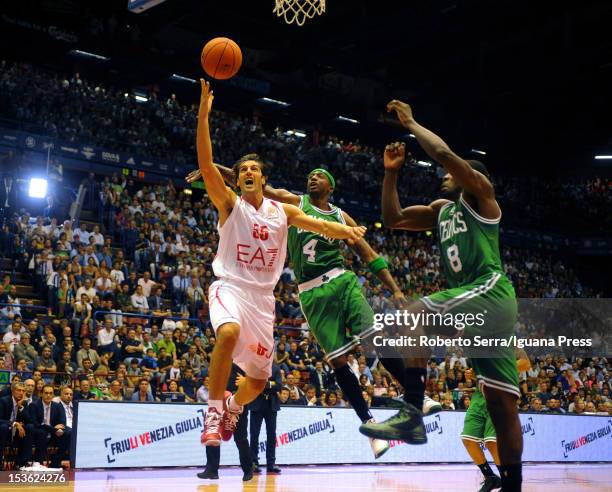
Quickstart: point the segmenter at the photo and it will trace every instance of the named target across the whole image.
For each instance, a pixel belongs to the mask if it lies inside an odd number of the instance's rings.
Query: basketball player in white
[[[287,227],[291,225],[332,238],[356,241],[363,237],[365,228],[318,220],[308,216],[295,205],[278,203],[263,197],[263,191],[266,181],[264,165],[260,158],[254,154],[245,155],[234,166],[241,194],[239,198],[226,184],[213,162],[208,117],[214,99],[208,83],[201,79],[201,98],[198,118],[197,139],[198,164],[208,194],[219,213],[219,247],[212,267],[218,280],[209,288],[209,303],[211,322],[216,334],[217,342],[213,351],[209,368],[209,404],[202,441],[206,446],[219,446],[222,440],[229,440],[234,432],[237,420],[244,406],[252,401],[262,392],[271,373],[274,342],[273,331],[275,304],[273,290],[282,272],[286,254]],[[247,374],[234,396],[225,391],[233,360]]]

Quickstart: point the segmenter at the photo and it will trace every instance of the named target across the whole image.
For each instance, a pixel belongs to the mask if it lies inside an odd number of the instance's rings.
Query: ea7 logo
[[[265,226],[261,226],[258,224],[253,224],[253,228],[252,233],[253,238],[258,239],[264,241],[268,239],[269,235],[268,227],[264,225]]]
[[[266,357],[264,358],[270,359],[273,353],[274,352],[270,350],[262,345],[258,341],[257,345],[251,344],[253,345],[249,345],[249,350],[253,352],[257,355],[261,357]]]

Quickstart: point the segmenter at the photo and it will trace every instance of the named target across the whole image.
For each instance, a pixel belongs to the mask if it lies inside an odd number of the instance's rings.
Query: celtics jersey
[[[499,219],[487,219],[478,215],[462,197],[455,202],[449,202],[440,209],[438,222],[441,262],[450,289],[473,283],[478,279],[486,277],[495,272],[503,273],[502,265],[499,250]]]
[[[290,226],[288,233],[288,250],[298,284],[320,276],[333,268],[344,268],[344,259],[340,252],[339,241],[331,238],[327,238],[315,233]],[[319,209],[312,204],[308,195],[301,195],[299,207],[308,215],[317,219],[334,222],[345,223],[340,209],[330,204],[331,210],[327,211]]]

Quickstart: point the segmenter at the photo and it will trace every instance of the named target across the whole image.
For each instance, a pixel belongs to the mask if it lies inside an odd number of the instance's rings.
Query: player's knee
[[[498,419],[506,419],[513,414],[517,413],[516,398],[515,396],[509,393],[496,390],[493,391],[487,390],[486,404],[488,412],[490,413],[491,417],[495,422]]]
[[[224,346],[234,346],[238,341],[240,333],[240,326],[235,323],[228,323],[221,326],[217,331],[217,345]]]
[[[347,363],[347,359],[346,355],[342,355],[330,360],[329,361],[329,362],[333,369],[338,369],[341,367],[345,366]]]
[[[258,379],[250,378],[249,380],[250,384],[253,388],[259,392],[263,391],[265,388],[267,381],[266,379]]]

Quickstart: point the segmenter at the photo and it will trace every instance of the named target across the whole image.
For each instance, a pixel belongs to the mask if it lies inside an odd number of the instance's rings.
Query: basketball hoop
[[[284,19],[287,24],[291,24],[295,22],[298,26],[303,26],[306,19],[311,19],[316,15],[322,15],[325,11],[325,6],[326,0],[275,0],[275,7],[273,11],[278,17],[284,17]]]

